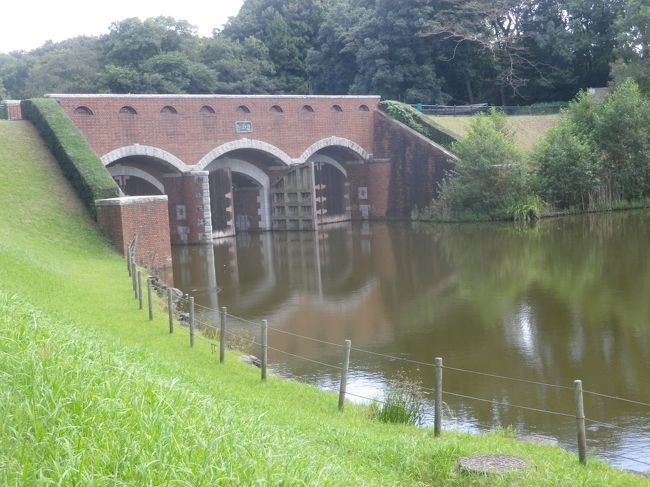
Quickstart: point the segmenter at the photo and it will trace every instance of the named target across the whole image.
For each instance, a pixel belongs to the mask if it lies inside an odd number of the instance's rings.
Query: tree
[[[216,36],[205,45],[202,56],[204,62],[217,76],[216,91],[223,93],[273,93],[277,91],[275,76],[275,67],[270,59],[267,47],[260,41],[254,37],[248,37],[242,42],[230,40],[223,36]]]
[[[618,84],[629,78],[635,79],[643,92],[650,95],[650,6],[646,1],[638,0],[627,0],[621,16],[617,20],[616,29],[618,33],[615,52],[616,60],[612,67],[613,80]]]

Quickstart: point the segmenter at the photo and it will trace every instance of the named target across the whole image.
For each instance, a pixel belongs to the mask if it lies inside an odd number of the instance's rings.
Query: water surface
[[[273,351],[268,355],[276,372],[324,387],[338,388],[339,371],[327,365],[340,365],[343,340],[352,340],[350,392],[366,398],[381,398],[387,380],[401,371],[419,380],[423,388],[433,388],[433,370],[429,365],[439,355],[448,367],[540,382],[556,387],[513,381],[449,369],[444,371],[444,399],[450,410],[442,427],[474,431],[510,426],[522,433],[538,433],[558,437],[562,446],[575,452],[575,419],[564,415],[574,415],[573,379],[581,379],[586,390],[650,404],[650,261],[647,257],[650,239],[650,214],[647,210],[550,219],[530,228],[519,228],[509,224],[479,224],[445,225],[398,223],[357,223],[328,227],[319,232],[245,234],[205,247],[175,247],[174,252],[175,286],[196,296],[196,302],[211,309],[226,305],[230,313],[254,321],[269,320],[269,346],[290,354]],[[650,469],[650,406],[585,395],[586,417],[607,425],[588,422],[589,448],[615,465],[638,470]],[[256,331],[254,327],[240,323],[236,331]],[[217,321],[214,313],[206,312],[203,319]],[[300,338],[293,334],[312,337],[323,342]],[[513,405],[548,411],[541,412],[518,408]],[[313,363],[292,356],[308,357]]]

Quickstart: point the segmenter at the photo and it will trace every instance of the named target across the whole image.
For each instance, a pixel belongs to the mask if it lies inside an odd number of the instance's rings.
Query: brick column
[[[171,268],[172,262],[170,239],[167,196],[136,196],[128,197],[105,199],[95,201],[98,225],[104,234],[121,253],[125,256],[129,241],[137,234],[137,244],[135,257],[136,263],[151,269],[160,269]]]
[[[187,173],[163,176],[165,191],[169,198],[169,222],[172,244],[191,244],[212,242],[212,230],[208,171],[195,171]]]

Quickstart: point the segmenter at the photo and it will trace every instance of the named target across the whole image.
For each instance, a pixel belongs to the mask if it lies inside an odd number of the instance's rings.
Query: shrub
[[[67,116],[56,100],[52,99],[32,99],[22,101],[21,105],[23,116],[34,124],[50,150],[93,217],[95,216],[95,200],[119,196],[119,189],[105,168],[80,131]]]
[[[455,220],[505,219],[511,217],[511,208],[516,204],[525,200],[528,196],[529,184],[528,168],[523,161],[523,155],[513,142],[512,134],[506,125],[505,116],[493,110],[486,114],[473,116],[468,134],[461,140],[453,144],[452,150],[458,157],[458,161],[453,161],[452,169],[449,175],[441,184],[438,198],[433,203],[430,209],[431,216],[435,219]]]
[[[396,376],[388,382],[386,394],[382,403],[373,403],[371,408],[373,416],[383,422],[392,423],[404,423],[416,425],[420,424],[423,418],[424,408],[424,400],[421,388],[420,383],[415,380],[408,377],[404,372],[400,371]]]

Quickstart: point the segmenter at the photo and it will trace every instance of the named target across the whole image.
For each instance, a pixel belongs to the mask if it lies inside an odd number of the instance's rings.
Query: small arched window
[[[129,106],[123,106],[119,111],[120,114],[135,115],[137,115],[137,112],[133,107]]]
[[[75,107],[74,113],[80,115],[90,116],[94,115],[94,114],[91,109],[85,106],[80,106],[76,108]]]
[[[177,114],[177,110],[174,107],[170,106],[164,106],[161,110],[160,114]]]
[[[314,109],[309,105],[304,105],[301,110],[302,112],[309,113],[313,113],[314,111]]]
[[[276,113],[283,113],[283,109],[278,105],[273,105],[270,109],[271,112]]]
[[[336,105],[336,104],[331,106],[331,111],[334,112],[341,112],[343,111],[340,105]]]
[[[237,112],[240,113],[250,114],[251,113],[250,109],[246,106],[245,105],[241,105],[237,107]]]
[[[367,112],[369,111],[369,107],[367,105],[363,104],[358,107],[359,112],[360,111]]]
[[[202,106],[200,110],[200,114],[207,115],[211,115],[215,114],[215,111],[211,106],[205,105],[203,106]]]

